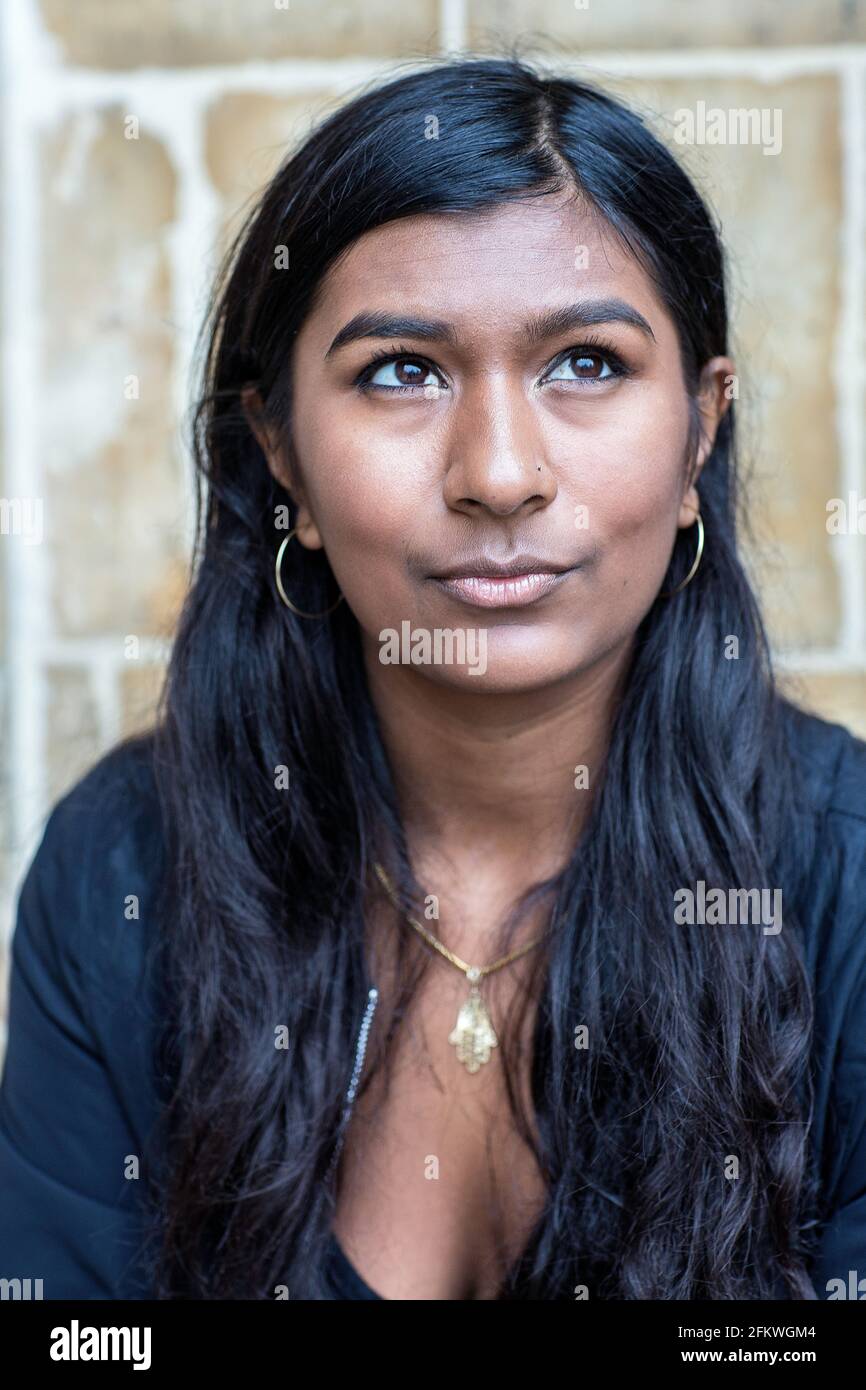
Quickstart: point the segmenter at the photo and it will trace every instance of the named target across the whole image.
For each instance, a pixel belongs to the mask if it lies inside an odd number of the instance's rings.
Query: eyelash
[[[379,383],[373,383],[370,379],[381,365],[406,359],[425,366],[434,373],[438,371],[426,358],[401,345],[395,349],[377,349],[353,383],[363,391],[384,393],[394,395],[408,393],[413,395],[424,390],[423,386],[407,385],[385,386]],[[591,355],[601,358],[610,370],[612,377],[628,377],[634,372],[610,345],[591,335],[583,341],[560,352],[548,366],[547,371],[553,371],[574,356]],[[559,386],[577,383],[584,387],[601,379],[575,377],[572,382],[556,382]]]

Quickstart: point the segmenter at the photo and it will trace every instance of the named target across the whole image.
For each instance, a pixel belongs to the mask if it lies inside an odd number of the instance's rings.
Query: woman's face
[[[310,548],[324,547],[339,585],[362,630],[367,661],[409,661],[418,677],[477,690],[521,692],[577,675],[626,646],[662,586],[678,527],[692,526],[700,498],[688,475],[689,411],[675,327],[648,277],[601,220],[572,199],[543,197],[484,213],[423,215],[387,224],[361,237],[327,276],[293,349],[292,452],[269,451],[270,466],[300,504],[297,541]],[[705,368],[700,403],[705,437],[692,461],[700,470],[725,405],[730,359],[717,357]],[[523,578],[492,573],[512,564]]]

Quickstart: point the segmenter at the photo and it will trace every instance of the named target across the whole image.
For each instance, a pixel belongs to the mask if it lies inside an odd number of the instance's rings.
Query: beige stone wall
[[[866,736],[866,534],[828,535],[827,500],[866,496],[864,401],[864,297],[866,293],[866,4],[861,0],[587,0],[265,0],[5,0],[2,7],[3,387],[0,497],[25,509],[42,536],[27,531],[24,509],[0,532],[0,638],[5,656],[0,684],[0,953],[11,932],[16,891],[51,804],[121,733],[149,722],[187,577],[191,513],[191,469],[182,431],[189,402],[189,363],[210,276],[229,227],[293,142],[325,111],[366,82],[455,48],[490,54],[517,40],[521,52],[604,82],[645,109],[671,141],[683,107],[779,109],[783,116],[783,149],[769,158],[758,144],[678,145],[720,215],[732,254],[742,419],[753,471],[751,564],[763,596],[779,661],[800,700]],[[0,954],[0,1017],[6,979]]]

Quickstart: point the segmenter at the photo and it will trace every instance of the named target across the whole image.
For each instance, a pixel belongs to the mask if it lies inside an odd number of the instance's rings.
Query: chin
[[[485,642],[466,652],[467,662],[458,664],[434,663],[417,668],[426,676],[440,684],[475,693],[530,693],[576,675],[580,669],[579,652],[575,651],[574,642],[553,641],[549,632],[545,635],[541,630],[529,636],[526,628],[514,629],[487,629]]]

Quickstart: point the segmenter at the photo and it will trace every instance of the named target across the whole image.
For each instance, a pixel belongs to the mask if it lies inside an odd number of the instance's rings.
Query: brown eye
[[[613,355],[607,352],[581,348],[566,353],[544,379],[545,381],[574,382],[593,384],[629,374],[628,368]]]
[[[404,355],[384,359],[366,369],[359,381],[364,388],[384,391],[382,392],[419,389],[423,390],[434,385],[442,387],[443,383],[431,366],[423,360]]]
[[[576,374],[594,376],[602,374],[605,365],[602,359],[596,354],[582,354],[569,359]]]
[[[614,374],[611,370],[609,364],[601,354],[593,352],[580,351],[571,354],[560,363],[552,375],[554,379],[566,380],[570,379],[601,380]],[[563,369],[567,369],[570,374],[558,375]]]
[[[394,363],[395,373],[400,384],[409,385],[423,384],[423,380],[429,370],[421,364],[411,359],[401,359]]]

